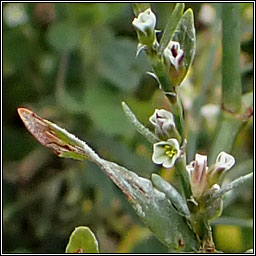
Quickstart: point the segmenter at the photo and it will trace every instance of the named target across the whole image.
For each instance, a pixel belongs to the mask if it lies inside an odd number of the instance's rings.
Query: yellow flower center
[[[167,145],[164,146],[165,152],[165,153],[168,157],[172,158],[176,153],[177,155],[177,150],[174,148],[171,147],[173,146]]]

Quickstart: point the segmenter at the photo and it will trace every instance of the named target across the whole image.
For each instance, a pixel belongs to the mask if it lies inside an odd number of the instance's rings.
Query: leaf
[[[141,177],[123,167],[111,162],[101,159],[101,163],[97,163],[101,169],[105,172],[126,195],[129,201],[141,219],[146,224],[156,237],[172,251],[196,251],[198,246],[197,241],[193,232],[188,226],[184,218],[178,214],[169,201],[165,194],[154,188],[150,180]]]
[[[176,30],[171,39],[172,41],[176,41],[180,43],[181,48],[184,52],[184,62],[186,70],[183,77],[181,81],[182,81],[187,73],[188,70],[191,65],[194,58],[196,47],[196,37],[194,23],[194,18],[192,8],[191,10],[190,8],[186,10],[181,19]]]
[[[228,225],[237,226],[245,228],[253,228],[253,219],[244,219],[232,217],[226,217],[224,216],[212,221],[211,224],[214,225]]]
[[[75,228],[70,237],[66,248],[65,253],[99,253],[98,242],[95,236],[91,230],[88,227],[82,226]]]
[[[226,193],[233,189],[234,189],[240,186],[246,182],[251,180],[252,178],[253,180],[253,172],[252,172],[248,174],[237,179],[236,179],[230,183],[224,186],[213,195],[209,200],[209,204],[213,201],[224,195]]]
[[[176,212],[169,200],[163,193],[154,188],[150,180],[143,178],[121,166],[105,160],[101,158],[85,143],[63,129],[52,123],[39,117],[29,110],[24,108],[18,108],[19,114],[27,128],[40,143],[50,148],[61,157],[74,158],[72,154],[68,154],[69,152],[73,153],[77,153],[81,160],[87,157],[91,161],[97,164],[112,180],[123,192],[141,219],[149,228],[158,239],[173,251],[197,251],[198,243],[194,234],[187,224],[185,219]]]
[[[163,51],[167,46],[169,42],[173,36],[182,17],[185,6],[183,3],[177,3],[175,6],[175,7],[169,18],[166,26],[164,30],[163,35],[160,42],[159,48],[159,52],[162,54]]]
[[[128,106],[125,102],[122,102],[122,104],[123,110],[125,114],[129,121],[133,124],[137,131],[145,137],[149,142],[153,144],[154,143],[159,142],[159,139],[147,128],[139,122],[135,115]]]
[[[59,127],[55,124],[47,120],[41,118],[31,111],[25,108],[18,108],[18,113],[25,125],[29,132],[43,145],[53,150],[55,154],[61,157],[71,158],[79,160],[83,160],[86,159],[86,154],[85,156],[83,148],[85,144],[73,135],[69,133],[65,130]]]
[[[176,208],[177,209],[179,214],[186,217],[186,218],[190,218],[191,215],[187,205],[183,198],[182,197],[174,187],[166,181],[160,176],[156,174],[152,174],[152,181],[156,188],[160,191],[164,193],[170,200]]]
[[[103,85],[97,86],[99,85],[94,85],[87,89],[84,101],[86,102],[84,107],[87,113],[95,125],[97,130],[101,131],[105,134],[111,136],[120,135],[124,135],[124,130],[126,136],[132,136],[134,133],[133,125],[127,124],[126,119],[123,113],[122,108],[120,103],[121,99],[119,99],[120,95],[116,92],[109,90],[109,88]]]

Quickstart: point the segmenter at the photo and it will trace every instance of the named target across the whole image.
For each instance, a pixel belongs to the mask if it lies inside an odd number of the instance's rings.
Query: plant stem
[[[222,45],[223,49],[222,64],[222,102],[224,109],[225,109],[231,112],[239,112],[241,105],[241,87],[240,64],[240,42],[239,7],[239,3],[222,3],[222,22],[223,26],[222,33]]]

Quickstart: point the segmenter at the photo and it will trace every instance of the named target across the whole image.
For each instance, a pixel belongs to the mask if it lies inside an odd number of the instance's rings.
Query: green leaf
[[[99,253],[98,243],[96,238],[92,231],[87,227],[81,226],[76,228],[75,228],[70,237],[66,248],[65,253]]]
[[[173,36],[182,17],[185,6],[183,3],[177,3],[174,9],[169,18],[161,39],[159,47],[159,52],[162,53],[163,51],[167,46],[169,42]]]
[[[121,166],[105,160],[101,158],[85,143],[63,129],[52,123],[38,116],[28,109],[21,108],[17,110],[26,127],[39,142],[45,146],[51,148],[59,156],[73,158],[73,155],[69,152],[74,152],[79,155],[83,160],[82,156],[97,164],[105,173],[123,192],[141,219],[146,224],[156,237],[172,251],[196,251],[198,248],[198,243],[194,234],[187,224],[185,219],[175,210],[167,197],[161,192],[154,188],[150,180],[143,178]],[[76,251],[84,247],[77,247]]]
[[[109,161],[101,160],[102,161],[97,163],[99,166],[115,183],[126,195],[129,201],[141,219],[146,224],[156,237],[172,251],[196,251],[198,246],[197,241],[193,232],[187,224],[185,219],[176,212],[169,200],[165,195],[165,194],[154,188],[150,180],[141,177],[123,167]]]
[[[176,208],[179,214],[188,218],[191,216],[190,212],[186,203],[182,197],[174,187],[166,181],[160,176],[156,174],[152,174],[152,181],[156,188],[160,191],[164,193],[170,200]]]
[[[210,203],[215,200],[222,196],[226,193],[240,186],[246,182],[247,182],[253,179],[253,172],[252,172],[248,174],[237,179],[236,179],[230,183],[224,186],[219,190],[209,199],[209,203]]]
[[[99,86],[100,85],[92,86],[86,90],[85,101],[85,109],[87,113],[91,119],[94,123],[97,130],[101,131],[110,136],[119,135],[123,135],[125,130],[126,136],[131,136],[134,132],[132,125],[128,124],[122,110],[121,103],[120,105],[121,100],[118,93],[112,91],[108,88],[103,85]]]
[[[194,18],[192,9],[187,9],[183,15],[179,23],[175,33],[173,35],[171,39],[172,41],[176,41],[180,43],[181,48],[184,52],[184,62],[186,70],[182,79],[180,80],[182,81],[187,73],[188,70],[192,63],[195,54],[196,46],[196,37],[194,23]]]

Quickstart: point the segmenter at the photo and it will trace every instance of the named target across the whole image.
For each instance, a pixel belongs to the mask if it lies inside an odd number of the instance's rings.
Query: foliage
[[[39,146],[24,130],[16,112],[17,107],[26,106],[45,118],[56,122],[86,140],[103,157],[132,169],[140,176],[148,178],[152,172],[159,172],[169,181],[175,182],[176,178],[171,173],[152,164],[151,159],[152,147],[142,136],[136,134],[134,129],[126,120],[122,112],[121,101],[126,101],[137,115],[140,121],[150,127],[147,119],[156,107],[165,106],[166,102],[157,89],[157,82],[144,74],[150,69],[143,54],[135,58],[137,38],[130,22],[133,18],[132,8],[129,4],[57,3],[6,3],[3,8],[4,14],[3,27],[4,31],[3,66],[3,159],[4,163],[3,178],[3,246],[5,252],[29,252],[33,253],[46,252],[63,252],[67,243],[67,235],[77,226],[85,225],[95,232],[101,246],[101,252],[117,252],[126,249],[130,252],[167,252],[167,248],[157,241],[148,230],[143,229],[143,225],[118,189],[104,176],[96,166],[86,162],[74,162],[54,157],[49,151]],[[220,32],[217,28],[219,23],[219,4],[198,4],[191,4],[195,14],[197,37],[197,52],[192,68],[182,86],[182,101],[188,114],[185,119],[186,127],[191,127],[188,138],[195,138],[193,144],[187,145],[198,152],[207,152],[214,139],[213,129],[216,124],[217,116],[210,116],[209,110],[205,116],[202,107],[208,103],[219,103],[220,82]],[[226,252],[242,252],[252,247],[252,226],[242,226],[226,221],[214,224],[214,236],[216,236],[217,248]],[[242,46],[242,93],[252,91],[252,35],[252,4],[240,4],[240,15]],[[241,130],[232,147],[232,153],[241,167],[233,170],[226,178],[232,180],[251,170],[253,153],[252,144],[253,124],[251,120]],[[252,216],[252,190],[240,190],[228,196],[223,215],[251,220]],[[158,27],[164,27],[174,4],[156,3],[152,5],[159,19]],[[223,245],[221,235],[232,229],[238,234],[234,240]],[[210,20],[202,16],[206,9],[209,15],[216,12],[216,17]],[[198,107],[198,96],[201,102]],[[14,239],[21,235],[22,239]]]

